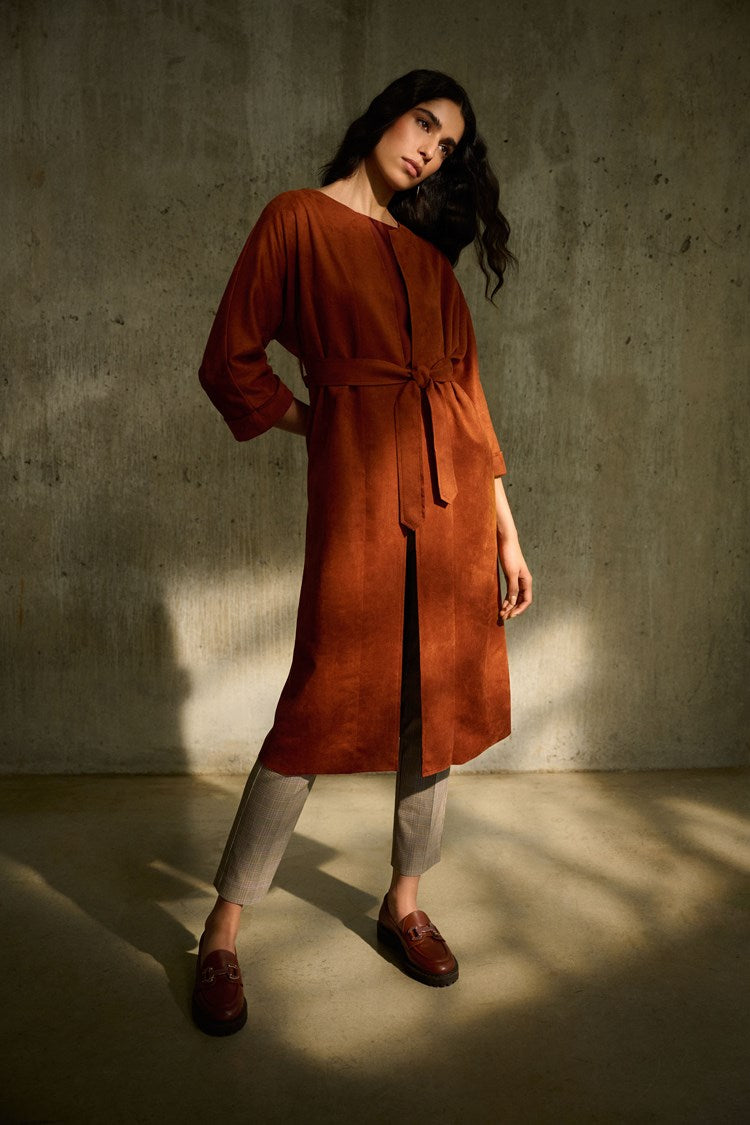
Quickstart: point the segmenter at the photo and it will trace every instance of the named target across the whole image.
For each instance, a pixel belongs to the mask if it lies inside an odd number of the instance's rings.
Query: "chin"
[[[383,178],[388,188],[394,193],[399,193],[408,190],[409,184],[405,185],[403,182],[403,176],[392,176],[384,175]]]
[[[404,170],[399,161],[394,166],[392,170],[382,168],[381,172],[389,187],[394,191],[402,192],[409,189],[415,182],[408,172]]]
[[[397,178],[398,182],[398,185],[395,190],[402,191],[407,191],[415,187],[420,181],[413,178],[407,173],[401,172]]]

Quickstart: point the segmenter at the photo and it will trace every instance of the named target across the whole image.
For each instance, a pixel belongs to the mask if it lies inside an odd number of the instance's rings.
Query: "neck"
[[[394,193],[381,177],[374,163],[367,156],[359,164],[352,175],[345,179],[337,180],[326,189],[329,194],[353,209],[372,218],[391,223],[392,217],[386,209]]]

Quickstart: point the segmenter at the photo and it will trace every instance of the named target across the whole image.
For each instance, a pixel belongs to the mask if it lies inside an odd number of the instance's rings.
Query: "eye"
[[[419,125],[427,132],[431,132],[432,123],[423,117],[417,117],[416,120]],[[452,147],[441,142],[438,147],[440,148],[443,158],[446,158],[452,152]]]

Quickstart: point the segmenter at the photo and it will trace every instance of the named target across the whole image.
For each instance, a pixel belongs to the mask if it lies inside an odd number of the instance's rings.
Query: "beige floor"
[[[210,901],[210,883],[244,778],[43,778],[2,781],[3,950],[0,1096],[3,1122],[291,1122],[574,1123],[669,1122],[710,1124],[749,1121],[750,771],[624,773],[452,776],[442,862],[424,876],[421,902],[460,958],[461,980],[449,989],[431,989],[410,980],[375,945],[373,920],[387,881],[394,775],[319,777],[268,898],[247,911],[239,948],[251,1010],[248,1026],[232,1039],[214,1040],[194,1029],[187,1010],[198,936]]]

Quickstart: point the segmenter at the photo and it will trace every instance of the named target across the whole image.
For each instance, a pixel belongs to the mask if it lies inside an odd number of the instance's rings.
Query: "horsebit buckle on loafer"
[[[428,925],[416,925],[410,928],[406,932],[407,936],[410,940],[415,941],[428,934],[430,934],[440,941],[444,940],[435,926],[432,924]]]
[[[239,965],[235,964],[227,964],[225,968],[220,970],[216,970],[211,966],[204,968],[201,975],[201,983],[210,985],[213,984],[216,978],[222,976],[226,976],[230,981],[235,982],[240,979]]]

